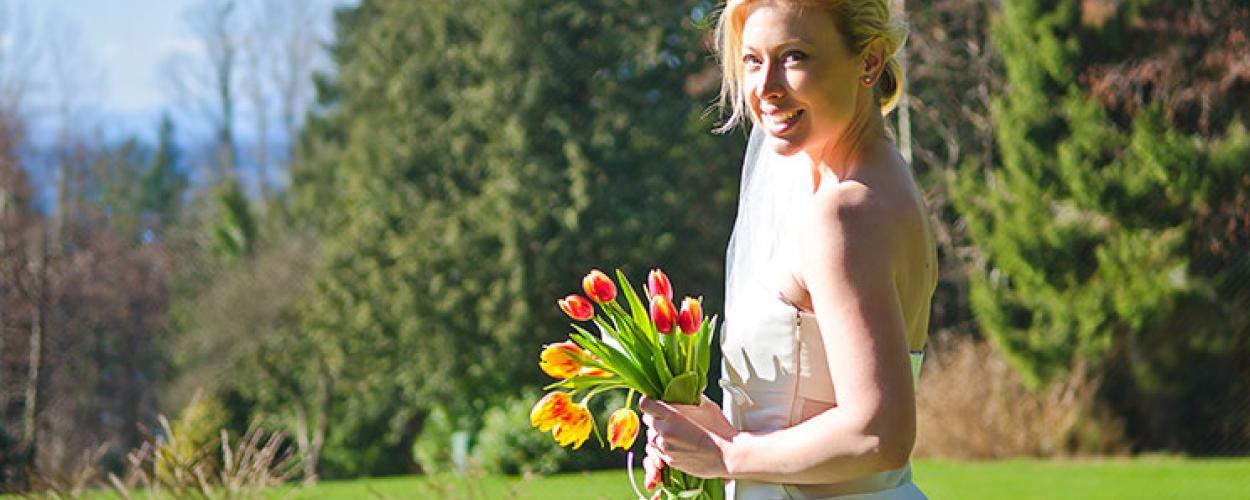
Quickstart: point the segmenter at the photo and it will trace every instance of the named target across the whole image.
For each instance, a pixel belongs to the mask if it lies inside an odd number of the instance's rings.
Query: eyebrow
[[[815,46],[815,44],[805,39],[796,37],[796,38],[789,39],[781,42],[770,48],[782,47],[792,45],[798,45]],[[743,44],[743,49],[753,49],[754,47],[750,46],[744,39]]]

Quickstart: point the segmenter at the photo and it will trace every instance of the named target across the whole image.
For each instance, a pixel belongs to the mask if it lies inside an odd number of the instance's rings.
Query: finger
[[[672,406],[665,402],[652,400],[644,397],[639,401],[639,409],[644,413],[653,417],[652,421],[659,420],[664,420],[675,415],[676,413]]]
[[[670,458],[666,452],[662,449],[652,445],[648,444],[646,447],[647,454],[653,456],[657,459],[664,463],[670,462]]]

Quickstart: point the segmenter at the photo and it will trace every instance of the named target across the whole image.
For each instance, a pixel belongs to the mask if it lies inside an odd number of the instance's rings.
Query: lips
[[[802,109],[783,112],[766,112],[762,114],[765,127],[772,135],[781,135],[792,129],[803,115],[805,111]]]

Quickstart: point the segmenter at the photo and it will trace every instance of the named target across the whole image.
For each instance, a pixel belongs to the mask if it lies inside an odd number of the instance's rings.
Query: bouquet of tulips
[[[569,341],[544,346],[539,367],[558,381],[546,387],[550,391],[533,407],[530,423],[544,432],[550,431],[561,446],[581,447],[592,431],[604,443],[587,405],[590,399],[606,391],[627,390],[626,406],[611,413],[606,431],[612,448],[630,449],[639,431],[639,417],[632,407],[636,392],[659,401],[697,406],[707,385],[711,342],[717,317],[704,321],[701,299],[685,297],[679,310],[674,304],[672,287],[666,275],[658,268],[648,275],[646,293],[650,305],[644,305],[623,273],[616,271],[629,310],[617,302],[617,285],[603,271],[593,270],[582,281],[586,296],[572,293],[557,303],[570,318],[580,322],[593,322],[601,335],[595,335],[575,323]],[[678,498],[723,499],[722,480],[693,477],[666,466],[662,471],[662,480],[652,498]],[[599,305],[599,315],[595,311],[594,303]],[[635,484],[635,492],[644,497]]]

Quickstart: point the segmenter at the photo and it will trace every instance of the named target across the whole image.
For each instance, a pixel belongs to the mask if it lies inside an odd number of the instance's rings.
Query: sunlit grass
[[[1089,459],[1068,461],[1018,460],[983,462],[917,461],[913,467],[915,480],[932,499],[978,499],[1152,499],[1191,498],[1250,499],[1250,459],[1137,458],[1133,459]],[[365,498],[418,498],[629,499],[634,497],[623,469],[564,474],[528,479],[500,476],[437,477],[408,476],[341,481],[327,481],[310,488],[273,490],[272,498],[329,499]]]

